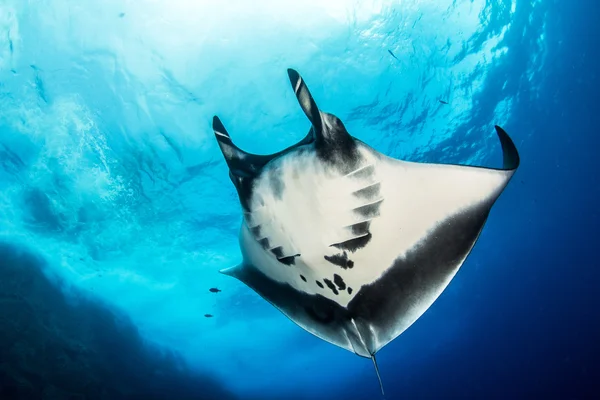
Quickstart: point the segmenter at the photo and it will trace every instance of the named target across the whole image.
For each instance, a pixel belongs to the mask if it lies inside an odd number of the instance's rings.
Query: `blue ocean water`
[[[387,399],[446,398],[597,398],[600,388],[600,362],[599,235],[598,83],[600,34],[594,23],[600,7],[593,1],[528,0],[284,1],[232,1],[0,0],[0,398],[34,398],[380,399],[379,387],[372,363],[304,332],[243,284],[217,272],[240,262],[237,234],[242,212],[210,125],[214,114],[220,115],[239,147],[263,155],[283,149],[304,137],[310,125],[297,105],[286,74],[288,66],[299,70],[322,109],[340,116],[350,133],[388,155],[409,160],[500,166],[501,155],[493,124],[505,127],[521,152],[521,167],[493,209],[477,245],[447,290],[413,326],[382,350],[377,356]]]

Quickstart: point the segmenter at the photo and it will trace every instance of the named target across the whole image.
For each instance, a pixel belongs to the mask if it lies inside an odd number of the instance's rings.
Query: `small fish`
[[[207,318],[211,318],[214,316],[211,314],[205,314],[203,315]]]
[[[123,18],[126,14],[123,12],[122,11],[119,15],[119,18]]]
[[[400,61],[394,54],[391,50],[388,49],[389,54],[397,60]]]
[[[217,293],[223,291],[217,288],[210,288],[209,291],[213,293]]]
[[[443,100],[439,100],[440,103],[445,104],[449,104],[449,103]]]

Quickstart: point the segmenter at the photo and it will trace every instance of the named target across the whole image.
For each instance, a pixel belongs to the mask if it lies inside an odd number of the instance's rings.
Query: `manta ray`
[[[449,284],[473,248],[494,204],[519,166],[520,158],[514,143],[502,128],[494,126],[503,151],[503,167],[499,169],[462,165],[410,162],[388,157],[351,135],[337,116],[320,110],[299,73],[288,68],[289,79],[301,108],[312,124],[308,133],[300,142],[272,155],[251,154],[236,147],[219,117],[213,117],[213,130],[229,170],[229,176],[237,191],[243,215],[239,238],[243,262],[220,272],[238,279],[308,332],[330,343],[373,361],[382,392],[383,388],[375,356],[377,352],[411,326],[432,304]]]

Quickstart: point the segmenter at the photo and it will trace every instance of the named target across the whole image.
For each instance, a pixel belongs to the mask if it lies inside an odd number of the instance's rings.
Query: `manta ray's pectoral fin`
[[[288,75],[298,101],[303,111],[310,121],[313,127],[315,146],[317,153],[322,160],[335,165],[346,172],[356,168],[360,162],[360,158],[354,138],[348,132],[343,123],[339,118],[332,114],[320,111],[315,102],[305,82],[298,72],[292,69],[288,69]]]

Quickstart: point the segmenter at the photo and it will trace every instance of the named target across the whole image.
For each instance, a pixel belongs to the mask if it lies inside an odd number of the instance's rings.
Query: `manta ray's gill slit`
[[[373,175],[375,171],[375,167],[374,164],[367,164],[345,175],[344,177],[351,178],[367,178]]]
[[[284,257],[283,248],[282,246],[276,246],[269,249],[269,250],[279,261],[279,259]]]
[[[341,250],[345,250],[349,251],[353,253],[367,245],[371,239],[372,236],[370,232],[369,234],[341,242],[330,245],[330,247],[334,247]]]
[[[249,227],[249,229],[254,237],[258,240],[262,239],[265,237],[261,237],[261,225],[257,225],[253,227]]]
[[[369,220],[379,216],[379,212],[381,204],[384,199],[382,198],[376,201],[354,208],[353,211],[362,217],[370,219]]]
[[[263,238],[256,241],[261,245],[263,249],[268,250],[270,247],[269,240],[267,237]]]
[[[297,255],[278,258],[276,259],[282,264],[290,266],[295,265],[295,258],[301,255],[299,254],[297,254]]]
[[[345,227],[350,229],[353,235],[356,235],[355,238],[360,238],[365,236],[370,235],[369,227],[370,227],[371,220],[367,220],[367,221],[356,223],[347,227]]]
[[[356,197],[362,199],[366,199],[368,200],[376,197],[379,196],[381,186],[381,182],[376,182],[365,187],[357,190],[351,193]]]
[[[257,227],[263,225],[268,221],[266,216],[264,212],[265,206],[261,206],[259,207],[254,207],[252,212],[248,211],[244,211],[244,219],[248,227],[251,228]]]

